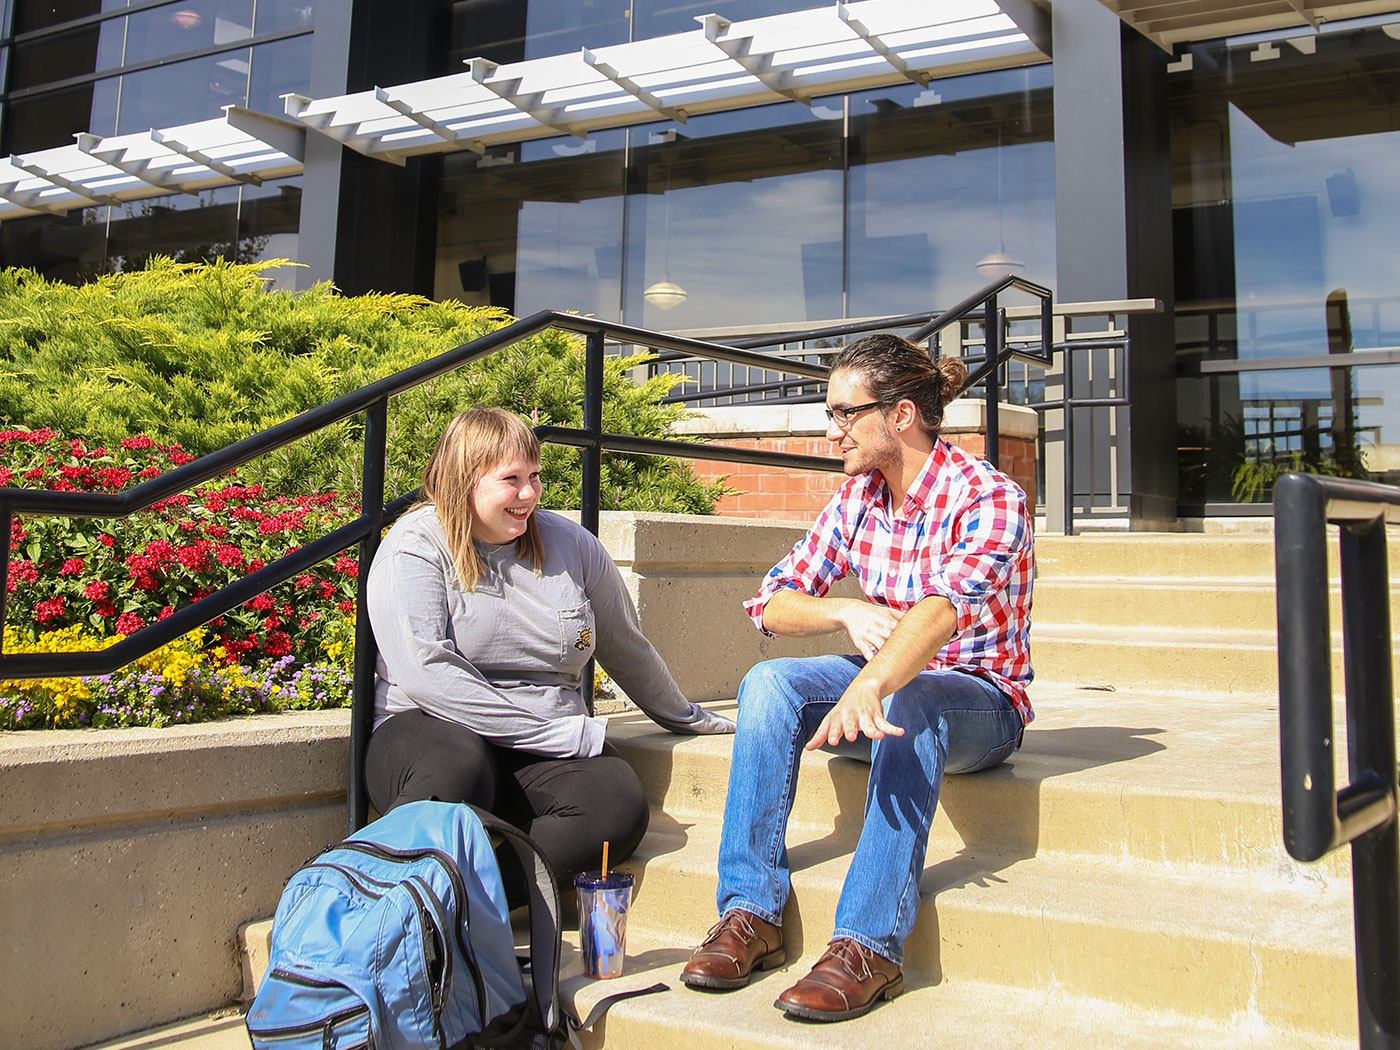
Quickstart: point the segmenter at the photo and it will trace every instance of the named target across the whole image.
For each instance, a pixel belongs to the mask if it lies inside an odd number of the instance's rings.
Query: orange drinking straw
[[[608,858],[609,844],[606,840],[603,845],[601,868],[601,880],[606,880],[608,867]]]

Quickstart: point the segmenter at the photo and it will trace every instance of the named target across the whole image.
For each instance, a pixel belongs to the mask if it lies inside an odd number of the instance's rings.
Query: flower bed
[[[5,634],[5,651],[58,652],[102,648],[298,548],[303,537],[315,538],[359,516],[358,504],[335,493],[274,495],[258,485],[243,485],[233,472],[219,483],[167,498],[145,511],[120,519],[15,516],[12,523]],[[266,592],[117,674],[83,679],[54,679],[0,684],[0,726],[159,725],[262,710],[344,704],[353,654],[354,591],[359,565],[353,556],[343,553]],[[72,491],[118,491],[193,458],[177,445],[162,445],[140,434],[123,440],[119,449],[92,448],[47,429],[0,431],[0,485]]]

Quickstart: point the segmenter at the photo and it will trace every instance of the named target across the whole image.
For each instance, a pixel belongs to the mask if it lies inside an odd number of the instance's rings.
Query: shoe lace
[[[707,946],[730,928],[734,928],[735,934],[745,946],[757,939],[757,934],[748,918],[739,910],[734,910],[726,914],[710,928],[701,944],[702,948]]]
[[[818,965],[828,959],[838,962],[852,978],[859,982],[870,980],[873,976],[866,953],[869,951],[852,939],[842,938],[834,941],[829,945]]]

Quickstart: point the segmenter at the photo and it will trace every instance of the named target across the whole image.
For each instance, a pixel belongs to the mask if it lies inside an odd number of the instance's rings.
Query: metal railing
[[[1387,537],[1386,522],[1400,523],[1400,488],[1350,479],[1285,473],[1274,487],[1283,828],[1286,849],[1299,861],[1314,862],[1341,845],[1351,844],[1359,1031],[1362,1050],[1400,1047],[1400,835],[1397,830],[1397,773]],[[1327,525],[1339,525],[1345,711],[1349,784],[1337,791],[1334,761],[1334,726],[1327,541]]]
[[[751,351],[553,311],[542,311],[338,398],[122,492],[110,494],[0,487],[0,559],[9,571],[11,524],[16,513],[110,518],[128,516],[308,434],[361,412],[365,413],[360,517],[101,651],[6,654],[0,639],[0,679],[95,675],[114,671],[350,546],[358,545],[359,561],[347,826],[353,832],[365,823],[369,807],[363,779],[365,753],[373,719],[373,692],[376,649],[365,605],[366,578],[383,529],[413,502],[414,492],[385,504],[384,491],[388,401],[391,397],[551,328],[586,336],[583,428],[541,426],[534,428],[541,441],[582,449],[581,521],[594,534],[598,530],[602,451],[643,454],[840,472],[840,460],[819,457],[603,432],[602,415],[605,342],[611,339],[665,351],[703,355],[740,364],[772,367],[772,358]],[[828,369],[800,361],[781,365],[794,373],[825,381]],[[0,590],[0,623],[4,618],[6,594]]]
[[[8,572],[13,518],[16,513],[110,518],[128,516],[331,424],[364,412],[361,511],[358,518],[151,624],[107,649],[60,653],[5,654],[0,638],[0,679],[95,675],[113,672],[351,546],[358,545],[357,613],[352,693],[350,770],[346,822],[352,832],[365,824],[369,808],[364,782],[364,761],[373,722],[375,643],[365,605],[367,576],[383,530],[412,503],[417,493],[408,493],[386,504],[384,490],[389,398],[551,328],[585,335],[583,428],[542,425],[534,429],[541,442],[582,449],[580,522],[593,533],[598,531],[602,452],[607,451],[840,472],[837,459],[603,432],[604,354],[609,342],[787,372],[825,382],[829,371],[824,365],[781,359],[749,349],[640,329],[618,323],[544,310],[336,399],[124,491],[113,494],[0,487],[0,557]],[[1012,285],[1042,297],[1044,318],[1049,319],[1049,290],[1011,276],[931,319],[920,330],[922,339],[981,306],[989,328],[1006,323],[996,295]],[[969,386],[996,368],[999,358],[989,354],[989,360],[971,373]],[[995,427],[995,390],[989,389],[988,427]],[[0,624],[4,620],[6,593],[0,590]],[[1049,359],[1049,323],[1045,323],[1045,361]],[[591,674],[586,674],[584,691],[591,698]]]

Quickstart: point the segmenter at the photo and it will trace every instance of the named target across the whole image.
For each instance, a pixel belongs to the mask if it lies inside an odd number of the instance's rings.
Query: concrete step
[[[1036,624],[1032,629],[1032,659],[1037,682],[1056,687],[1085,686],[1134,691],[1151,691],[1185,696],[1198,695],[1249,698],[1268,704],[1277,704],[1278,691],[1277,636],[1272,630],[1221,628],[1214,629],[1129,626],[1102,624]],[[1334,696],[1340,696],[1344,689],[1341,634],[1334,630],[1332,672]],[[1400,647],[1396,648],[1392,659],[1393,673],[1400,668]]]
[[[1038,535],[1035,542],[1039,578],[1085,578],[1109,576],[1210,578],[1217,575],[1273,580],[1275,576],[1275,555],[1272,535],[1227,536],[1157,533],[1129,533],[1125,534],[1076,536]],[[1392,529],[1388,545],[1388,563],[1392,580],[1400,573],[1400,530]],[[1338,578],[1336,528],[1330,530],[1328,548],[1331,577]]]
[[[790,1020],[772,1005],[778,994],[806,972],[807,959],[762,975],[745,989],[726,993],[704,993],[685,988],[676,978],[683,962],[674,960],[674,952],[640,947],[635,956],[629,945],[628,961],[646,966],[636,983],[665,982],[669,991],[619,1002],[582,1040],[587,1050],[606,1048],[692,1050],[848,1050],[852,1047],[938,1047],[942,1050],[986,1050],[990,1047],[1033,1047],[1037,1050],[1084,1050],[1087,1046],[1122,1050],[1354,1050],[1355,1038],[1275,1027],[1248,1013],[1222,1023],[1167,1012],[1125,1007],[1056,990],[1036,991],[949,977],[940,981],[923,974],[906,980],[904,993],[855,1021],[823,1025]],[[624,978],[605,982],[577,980],[582,987],[578,999],[591,999],[615,991]]]
[[[921,885],[923,904],[905,950],[904,971],[918,983],[936,984],[948,977],[1041,992],[1055,991],[1146,1010],[1180,1010],[1185,1003],[1195,1017],[1221,1024],[1251,1013],[1272,1026],[1333,1036],[1355,1026],[1355,993],[1349,889],[1339,886],[1312,886],[1258,879],[1221,880],[1216,874],[1175,871],[1139,863],[1117,864],[1060,856],[1013,857],[965,852],[928,863]],[[629,923],[648,942],[683,948],[698,943],[713,920],[718,832],[708,827],[679,825],[651,831],[636,856],[625,865],[639,876]],[[818,839],[790,846],[794,890],[783,922],[788,953],[810,965],[825,946],[851,856],[843,847]]]
[[[1349,878],[1349,856],[1341,850],[1316,865],[1299,865],[1283,851],[1280,829],[1277,714],[1274,706],[1260,702],[1240,703],[1224,698],[1041,687],[1031,690],[1038,717],[1027,729],[1023,748],[999,768],[945,780],[930,836],[929,858],[970,850],[1027,856],[1047,852],[1118,861],[1132,859],[1222,871],[1261,871],[1273,877],[1302,880]],[[731,737],[685,738],[658,732],[646,717],[635,712],[611,717],[607,736],[639,771],[659,818],[711,826],[720,820],[728,787]],[[862,818],[868,766],[819,753],[803,755],[789,839],[827,838],[853,849]],[[711,705],[732,715],[736,705]],[[1338,722],[1338,741],[1345,741],[1345,727]]]
[[[1143,578],[1107,576],[1081,579],[1039,578],[1034,589],[1032,641],[1038,643],[1041,626],[1073,624],[1130,624],[1137,627],[1174,629],[1182,625],[1211,630],[1250,629],[1276,634],[1276,594],[1273,579],[1207,577],[1194,579],[1167,577]],[[1335,584],[1329,597],[1330,624],[1338,630],[1342,622],[1340,588]],[[1400,628],[1400,587],[1392,587],[1390,612],[1392,629]]]

